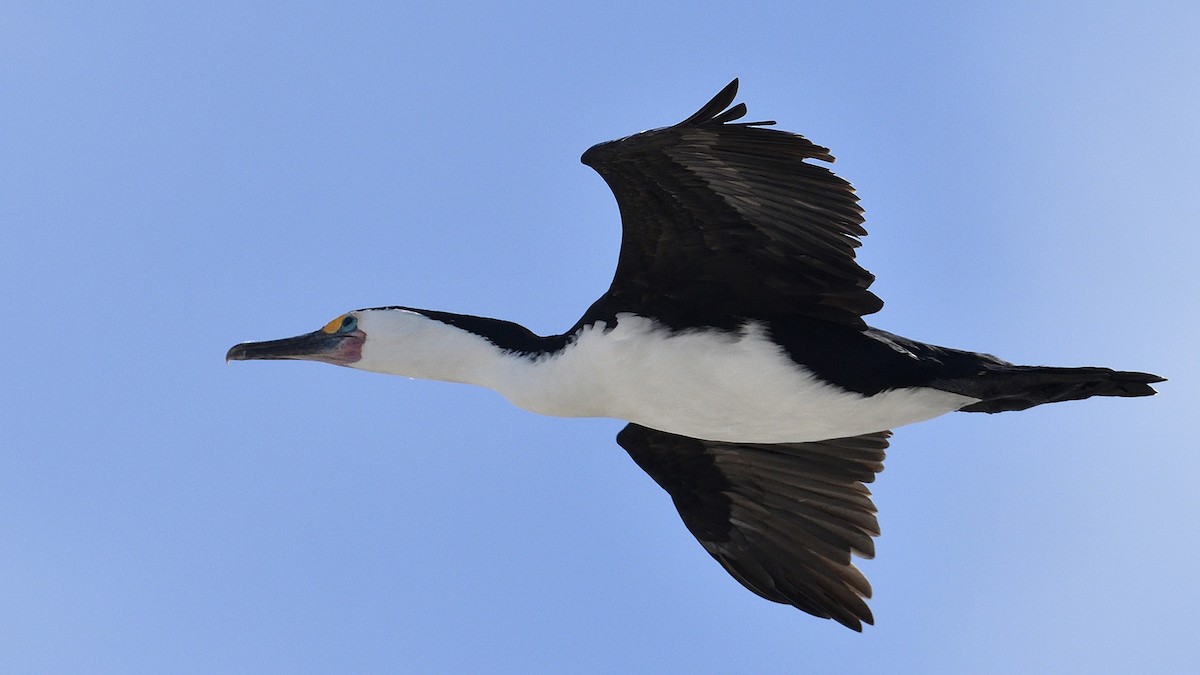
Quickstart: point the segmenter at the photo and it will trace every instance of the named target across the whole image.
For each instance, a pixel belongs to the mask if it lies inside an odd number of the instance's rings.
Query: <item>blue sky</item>
[[[0,15],[0,271],[5,402],[0,411],[0,670],[8,672],[830,672],[1177,672],[1193,666],[1200,563],[1200,460],[1192,422],[1200,405],[1197,298],[1200,12],[1195,3],[920,3],[879,7],[853,3],[527,4],[470,7],[281,3],[7,3]],[[231,343],[308,332],[349,308],[399,304],[510,318],[541,332],[563,331],[608,284],[619,244],[616,206],[601,179],[576,161],[589,144],[681,120],[736,75],[751,113],[833,148],[838,172],[859,187],[871,234],[860,254],[887,306],[872,323],[917,339],[997,354],[1018,362],[1146,369],[1172,378],[1154,399],[1086,401],[997,416],[955,415],[899,430],[874,490],[883,528],[877,559],[860,565],[874,583],[877,625],[860,635],[753,596],[728,577],[688,535],[666,497],[613,442],[619,421],[540,419],[480,389],[359,373],[317,364],[221,362]]]

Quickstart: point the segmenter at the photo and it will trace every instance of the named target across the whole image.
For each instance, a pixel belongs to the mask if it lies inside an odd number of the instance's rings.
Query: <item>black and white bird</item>
[[[852,186],[812,160],[834,161],[828,150],[792,133],[765,128],[775,122],[740,122],[746,105],[734,104],[736,79],[697,112],[678,124],[593,146],[581,158],[607,181],[619,204],[623,233],[616,272],[610,287],[566,333],[543,337],[509,321],[399,306],[353,310],[318,330],[295,338],[235,345],[226,360],[303,359],[416,378],[489,386],[523,409],[554,416],[615,418],[629,422],[616,440],[671,497],[689,531],[734,578],[760,596],[857,629],[874,619],[864,599],[871,596],[870,584],[852,564],[852,554],[870,558],[879,529],[867,487],[881,468],[891,429],[955,411],[999,412],[1094,396],[1152,396],[1158,375],[1107,369],[1020,366],[983,354],[924,344],[867,326],[862,317],[881,309],[882,301],[868,290],[874,278],[854,261],[864,219]]]

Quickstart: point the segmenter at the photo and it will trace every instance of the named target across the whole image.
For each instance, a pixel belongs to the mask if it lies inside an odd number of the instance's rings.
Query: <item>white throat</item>
[[[367,336],[362,349],[362,358],[351,366],[363,370],[415,378],[480,385],[495,389],[498,366],[513,357],[483,337],[414,311],[403,309],[381,309],[357,311],[360,327]]]

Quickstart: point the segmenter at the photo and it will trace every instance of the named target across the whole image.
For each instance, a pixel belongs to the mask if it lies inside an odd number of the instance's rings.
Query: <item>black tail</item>
[[[978,402],[960,409],[967,412],[985,412],[990,413],[1021,410],[1047,403],[1084,399],[1096,396],[1140,397],[1153,395],[1157,392],[1149,385],[1166,380],[1156,375],[1138,372],[1116,371],[1107,368],[1091,367],[1070,368],[1029,366],[1005,366],[990,369],[976,376],[935,383],[936,388],[982,399]]]

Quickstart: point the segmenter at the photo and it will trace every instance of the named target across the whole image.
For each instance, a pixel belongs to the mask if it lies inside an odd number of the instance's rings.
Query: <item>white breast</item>
[[[926,388],[897,389],[866,397],[825,383],[792,361],[784,351],[765,337],[759,325],[749,323],[741,332],[691,331],[672,333],[648,318],[619,314],[617,327],[607,332],[603,323],[585,329],[575,342],[558,354],[533,362],[513,355],[506,360],[512,371],[493,385],[517,406],[542,414],[570,417],[611,417],[678,434],[711,440],[766,443],[814,441],[869,433],[928,419],[973,403],[977,399]]]

